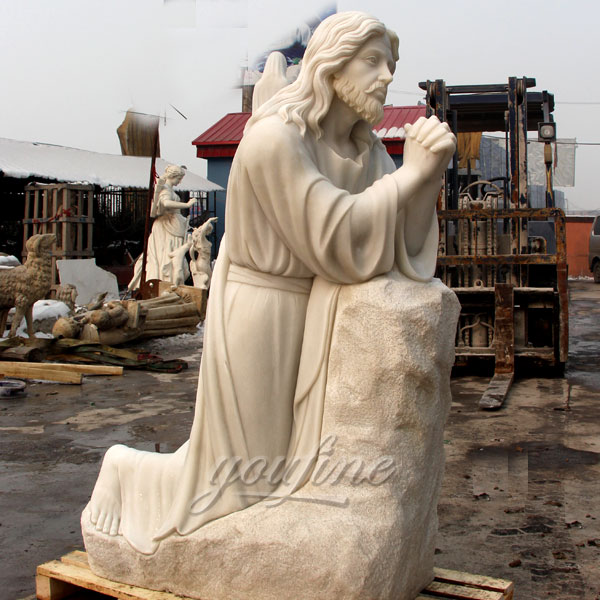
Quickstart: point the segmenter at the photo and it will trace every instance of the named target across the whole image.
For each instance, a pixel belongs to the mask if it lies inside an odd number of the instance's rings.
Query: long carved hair
[[[395,62],[398,58],[398,36],[392,31],[387,29],[381,21],[363,12],[351,11],[332,15],[323,21],[315,31],[306,49],[300,73],[296,81],[276,93],[269,101],[265,102],[249,120],[245,129],[245,133],[259,120],[276,113],[286,122],[294,122],[304,137],[307,128],[319,139],[323,133],[320,124],[330,108],[334,93],[332,83],[333,75],[343,67],[369,38],[379,35],[387,35]]]
[[[186,173],[186,168],[171,164],[170,164],[165,169],[163,175],[159,177],[156,183],[154,191],[153,200],[151,208],[151,217],[154,218],[160,215],[160,194],[165,189],[167,180],[170,177],[175,177],[179,176],[184,177]]]

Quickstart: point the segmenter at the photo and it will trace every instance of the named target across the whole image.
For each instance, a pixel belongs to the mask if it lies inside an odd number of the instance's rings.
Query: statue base
[[[275,507],[264,501],[208,523],[187,536],[173,535],[163,540],[154,554],[140,554],[121,536],[110,536],[94,530],[87,508],[82,515],[82,530],[92,572],[109,579],[190,597],[214,600],[278,600],[282,598],[334,600],[347,599],[413,600],[432,580],[437,518],[437,504],[444,464],[443,432],[450,405],[450,373],[453,362],[456,325],[460,307],[454,293],[436,279],[428,283],[416,282],[394,271],[363,284],[341,286],[333,330],[321,433],[321,454],[312,475],[304,486]]]
[[[38,600],[61,600],[76,593],[79,599],[85,599],[87,591],[93,593],[96,599],[98,593],[108,597],[131,600],[186,600],[167,592],[158,592],[134,586],[114,582],[93,574],[90,569],[85,552],[75,551],[62,557],[60,561],[51,561],[38,566],[36,578],[36,596]],[[513,600],[513,583],[509,581],[443,569],[434,569],[435,580],[420,593],[416,600],[426,600],[434,597],[440,600],[465,596],[477,600],[489,600],[491,593],[498,600]],[[433,591],[435,596],[428,595]]]

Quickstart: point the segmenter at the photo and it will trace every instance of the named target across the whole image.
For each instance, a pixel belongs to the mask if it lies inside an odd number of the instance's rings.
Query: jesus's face
[[[345,64],[343,68],[334,75],[333,86],[338,97],[361,117],[373,125],[380,121],[383,117],[383,105],[386,98],[388,85],[392,81],[395,65],[388,36],[380,35],[371,38],[364,43],[352,59]]]

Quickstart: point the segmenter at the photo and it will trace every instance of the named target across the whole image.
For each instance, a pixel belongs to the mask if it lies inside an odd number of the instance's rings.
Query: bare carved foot
[[[91,521],[95,526],[96,530],[114,536],[118,534],[121,516],[121,489],[119,475],[119,463],[129,449],[122,445],[114,445],[106,452],[96,484],[94,488],[90,502]]]

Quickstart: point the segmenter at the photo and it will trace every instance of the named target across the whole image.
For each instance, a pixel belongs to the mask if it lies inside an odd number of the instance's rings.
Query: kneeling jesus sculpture
[[[398,170],[371,128],[383,117],[383,106],[398,56],[398,37],[378,20],[361,12],[332,15],[319,26],[308,46],[299,77],[256,110],[247,125],[231,168],[226,208],[226,234],[221,244],[211,289],[194,419],[189,441],[173,454],[148,453],[117,445],[108,450],[88,507],[83,514],[84,533],[92,567],[105,559],[93,554],[97,539],[108,549],[112,539],[150,562],[168,540],[208,535],[215,523],[244,518],[262,504],[274,512],[286,508],[280,503],[305,486],[323,449],[323,416],[329,401],[328,364],[336,345],[333,332],[341,289],[372,285],[373,277],[427,288],[435,270],[438,236],[436,206],[442,175],[455,149],[455,138],[446,124],[433,117],[408,125],[403,166]],[[231,591],[220,592],[212,588],[169,587],[178,593],[205,594],[209,597],[270,597],[269,593]],[[308,597],[315,592],[294,591],[294,597]],[[446,408],[439,410],[442,430]],[[242,535],[236,525],[230,536]],[[100,565],[102,574],[113,572]]]

